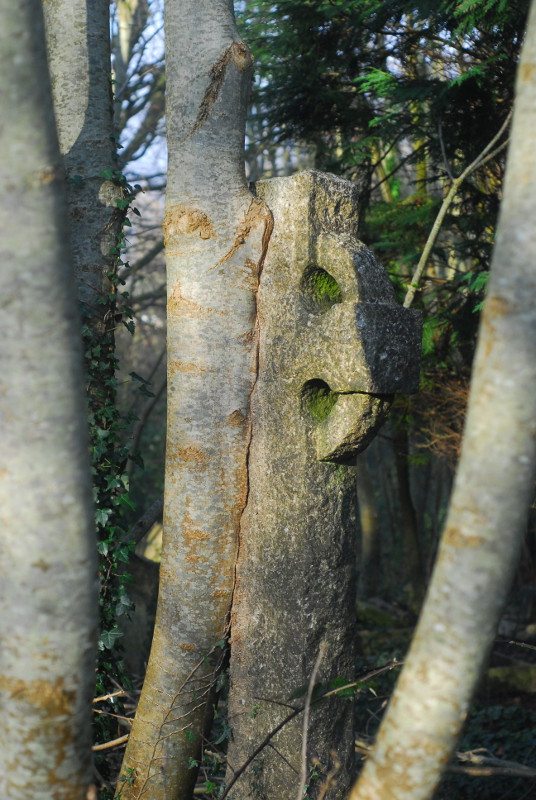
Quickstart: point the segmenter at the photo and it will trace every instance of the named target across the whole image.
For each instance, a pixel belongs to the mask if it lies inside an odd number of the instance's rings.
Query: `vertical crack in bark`
[[[205,122],[209,116],[219,95],[226,74],[227,66],[232,60],[239,69],[243,71],[252,66],[252,58],[249,49],[245,43],[241,41],[233,41],[219,59],[210,69],[210,82],[201,101],[197,118],[190,135],[194,135]]]
[[[264,221],[264,229],[261,244],[261,254],[257,264],[257,277],[260,277],[273,227],[273,218],[266,204],[260,199],[253,197],[243,220],[236,230],[234,242],[229,250],[211,269],[214,269],[229,261],[238,250],[247,243],[249,235],[256,222],[263,219]]]
[[[256,207],[256,216],[264,215],[264,228],[261,243],[261,253],[257,265],[257,275],[258,279],[257,290],[255,294],[256,310],[254,334],[256,339],[255,346],[255,376],[248,400],[248,436],[245,457],[245,488],[243,504],[240,513],[237,535],[236,554],[234,570],[234,579],[230,602],[229,617],[229,631],[232,627],[232,611],[237,580],[237,569],[240,553],[242,524],[243,516],[248,504],[250,489],[249,471],[250,467],[250,455],[253,432],[253,426],[251,409],[253,396],[258,382],[259,374],[260,327],[258,315],[258,307],[257,303],[260,279],[270,240],[273,232],[274,222],[272,213],[264,201],[254,197],[249,208]],[[248,209],[247,219],[250,213]]]

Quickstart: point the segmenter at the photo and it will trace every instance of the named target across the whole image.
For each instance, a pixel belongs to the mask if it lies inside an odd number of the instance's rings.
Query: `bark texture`
[[[324,650],[318,681],[353,680],[355,660],[355,469],[350,466],[383,421],[395,391],[416,391],[419,371],[420,314],[399,308],[386,272],[356,237],[358,200],[355,184],[314,171],[256,184],[274,215],[274,228],[259,287],[258,318],[260,333],[259,374],[251,402],[252,435],[249,459],[249,492],[240,530],[240,543],[231,627],[231,683],[228,720],[234,736],[228,750],[228,783],[262,743],[266,745],[231,789],[230,796],[238,800],[290,800],[297,796],[302,765],[303,718],[297,717],[268,742],[269,735],[289,713],[288,704],[303,705],[305,691],[292,702],[295,691],[308,685],[320,647]],[[312,710],[307,729],[306,776],[315,758],[319,778],[309,786],[307,797],[317,797],[323,778],[339,763],[335,785],[325,797],[345,798],[352,782],[354,758],[353,707],[347,700],[330,699]]]
[[[102,172],[116,170],[110,57],[109,0],[47,0],[43,5],[45,15],[47,48],[59,142],[65,168],[74,270],[85,319],[102,333],[116,324],[111,315],[108,294],[114,291],[107,273],[115,268],[117,240],[121,230],[125,212],[115,206],[123,191],[109,175],[103,178]],[[107,302],[102,303],[105,294]]]
[[[58,150],[46,58],[42,9],[39,0],[4,1],[0,2],[2,70],[0,80],[0,227],[2,234],[0,293],[2,344],[0,351],[0,427],[3,435],[0,453],[0,643],[0,796],[6,800],[84,800],[90,788],[91,752],[90,704],[93,691],[97,617],[96,560],[80,349],[80,326],[71,269],[60,156]]]
[[[168,175],[165,230],[168,289],[168,415],[163,547],[156,626],[148,669],[122,772],[133,769],[134,783],[119,784],[122,800],[144,797],[159,800],[189,797],[196,777],[188,759],[197,757],[214,668],[214,652],[225,635],[232,593],[238,529],[248,490],[247,459],[250,437],[249,400],[257,375],[257,346],[255,316],[257,282],[273,221],[264,203],[247,191],[244,173],[244,124],[251,79],[251,56],[236,32],[232,4],[226,0],[188,0],[166,6]]]
[[[488,296],[483,313],[460,462],[438,559],[428,596],[406,664],[381,727],[375,748],[351,796],[351,800],[424,800],[431,797],[452,754],[477,681],[490,648],[518,558],[533,489],[536,461],[536,278],[534,255],[536,247],[536,219],[534,131],[536,127],[536,7],[533,3],[518,75],[513,127],[497,239],[494,252]]]

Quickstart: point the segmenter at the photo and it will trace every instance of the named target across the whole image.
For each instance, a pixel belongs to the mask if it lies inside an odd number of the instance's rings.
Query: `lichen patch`
[[[168,312],[170,315],[177,314],[186,317],[195,319],[208,317],[214,314],[225,316],[225,312],[211,308],[206,306],[202,306],[184,296],[181,291],[180,286],[176,286],[171,293],[168,302]]]
[[[213,225],[208,215],[203,210],[196,208],[192,208],[183,204],[169,207],[166,211],[163,224],[165,248],[174,249],[178,247],[180,240],[183,236],[194,236],[206,240],[210,239],[216,235]]]
[[[196,469],[205,470],[209,462],[208,456],[198,448],[192,445],[177,450],[177,455],[179,459],[181,459],[186,466],[192,469]]]

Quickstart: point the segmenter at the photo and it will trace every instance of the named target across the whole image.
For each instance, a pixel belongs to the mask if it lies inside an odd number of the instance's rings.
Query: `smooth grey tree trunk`
[[[318,797],[328,776],[336,769],[335,779],[325,798],[345,798],[353,781],[354,751],[353,706],[347,699],[333,698],[312,709],[308,722],[298,716],[270,739],[270,735],[294,707],[302,705],[319,651],[324,652],[316,680],[352,682],[355,668],[356,515],[355,456],[370,441],[385,418],[395,391],[416,391],[419,382],[420,314],[399,308],[386,271],[356,237],[359,193],[354,183],[313,171],[258,183],[257,190],[274,214],[274,229],[261,278],[258,297],[259,375],[251,400],[252,436],[248,462],[249,492],[241,527],[231,625],[231,682],[228,708],[232,740],[229,744],[227,782],[263,747],[229,791],[234,800],[296,800],[302,775],[310,798]]]
[[[188,0],[166,4],[168,181],[164,227],[168,284],[168,414],[164,512],[164,533],[157,618],[148,669],[121,775],[135,780],[118,784],[122,799],[186,800],[191,794],[197,773],[189,761],[199,757],[202,733],[213,679],[215,655],[220,654],[227,628],[233,585],[238,532],[248,492],[247,460],[250,441],[249,399],[257,376],[257,337],[255,325],[255,295],[273,219],[265,205],[247,190],[244,173],[244,134],[246,107],[251,83],[251,55],[236,31],[231,1],[227,0]]]
[[[74,268],[85,322],[102,337],[112,331],[116,323],[110,310],[113,300],[108,296],[115,291],[108,273],[114,271],[117,260],[116,250],[125,214],[116,204],[123,191],[109,173],[117,168],[115,155],[116,144],[113,120],[108,0],[47,0],[43,5],[45,15],[47,47],[60,149],[64,160]]]
[[[0,451],[0,794],[3,800],[84,800],[92,795],[90,707],[93,690],[97,617],[96,560],[80,347],[80,328],[70,258],[61,162],[57,143],[46,58],[42,9],[39,0],[0,0],[0,52],[2,56],[0,83],[0,229],[2,233],[2,257],[0,263],[0,424],[2,445]]]
[[[536,197],[536,153],[533,140],[536,127],[536,6],[533,2],[518,73],[513,125],[496,243],[494,251],[488,295],[483,312],[460,461],[439,554],[426,602],[405,666],[379,732],[375,748],[351,794],[351,800],[429,800],[453,752],[478,679],[490,649],[518,559],[533,491],[536,463],[536,266]]]

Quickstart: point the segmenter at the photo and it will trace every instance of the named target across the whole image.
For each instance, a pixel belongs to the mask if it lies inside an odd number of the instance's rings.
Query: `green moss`
[[[302,395],[304,406],[315,422],[322,422],[328,417],[332,410],[338,399],[338,394],[332,391],[326,383],[320,380],[314,380],[307,382],[303,388]]]
[[[324,269],[313,267],[308,267],[305,272],[302,281],[302,290],[311,311],[325,311],[335,304],[342,302],[342,292],[340,287],[335,278]]]

